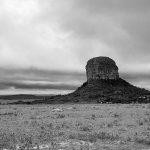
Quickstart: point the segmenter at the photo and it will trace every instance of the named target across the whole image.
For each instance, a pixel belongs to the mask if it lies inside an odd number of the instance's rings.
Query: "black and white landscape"
[[[150,145],[150,58],[150,0],[0,0],[0,150],[87,150],[150,150]]]

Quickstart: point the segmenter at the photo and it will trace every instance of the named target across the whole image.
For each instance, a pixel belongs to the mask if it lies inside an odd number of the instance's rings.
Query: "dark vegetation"
[[[19,100],[13,104],[37,104],[41,103],[48,104],[67,103],[137,103],[149,103],[150,101],[150,92],[147,90],[136,87],[132,85],[126,81],[120,78],[117,80],[93,80],[86,82],[74,92],[70,94],[66,95],[46,96],[25,95],[2,96],[0,98],[5,100],[12,99],[17,99]],[[33,101],[21,101],[26,98],[27,99],[33,99]]]
[[[130,103],[134,102],[143,103],[149,103],[150,101],[150,92],[147,90],[136,87],[132,85],[124,80],[120,78],[117,80],[92,80],[88,82],[86,82],[73,93],[69,94],[68,97],[69,97],[73,100],[74,99],[77,101],[95,102],[100,103]]]

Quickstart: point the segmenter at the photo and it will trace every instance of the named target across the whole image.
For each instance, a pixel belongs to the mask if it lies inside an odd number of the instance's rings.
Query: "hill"
[[[141,102],[150,102],[149,97],[150,97],[150,93],[148,90],[142,89],[132,85],[126,81],[120,78],[116,80],[91,80],[90,82],[86,82],[74,92],[68,96],[72,99],[77,99],[74,101],[82,101],[93,102],[104,103],[108,102],[115,103],[122,103]]]

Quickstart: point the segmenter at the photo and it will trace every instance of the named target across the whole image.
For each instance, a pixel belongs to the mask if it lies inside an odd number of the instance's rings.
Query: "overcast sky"
[[[150,0],[0,0],[0,69],[1,67],[0,81],[5,85],[0,87],[1,89],[8,87],[8,83],[6,87],[6,80],[10,82],[14,81],[11,77],[7,78],[9,71],[14,69],[17,70],[13,75],[17,78],[23,79],[28,77],[29,82],[33,81],[33,74],[36,79],[41,77],[39,82],[43,84],[44,77],[39,72],[45,72],[49,82],[53,82],[52,85],[61,81],[61,88],[68,80],[67,88],[65,84],[65,89],[72,89],[79,85],[86,79],[84,75],[85,73],[85,66],[88,59],[97,56],[108,56],[115,60],[119,68],[120,74],[127,79],[137,85],[149,88],[150,82],[150,34]],[[57,81],[54,82],[54,76],[51,75],[54,70],[57,75]],[[16,89],[16,81],[15,84],[9,84]],[[30,76],[22,71],[30,72]],[[72,87],[69,85],[73,83]],[[37,72],[34,70],[38,70],[38,75]],[[68,75],[64,75],[65,72]]]

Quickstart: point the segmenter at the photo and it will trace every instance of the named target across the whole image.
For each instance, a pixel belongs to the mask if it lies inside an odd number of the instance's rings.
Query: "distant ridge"
[[[19,98],[19,100],[24,99],[34,99],[38,98],[38,96],[29,94],[19,94],[15,95],[0,95],[0,99],[9,100],[14,100],[14,99],[18,100]]]

